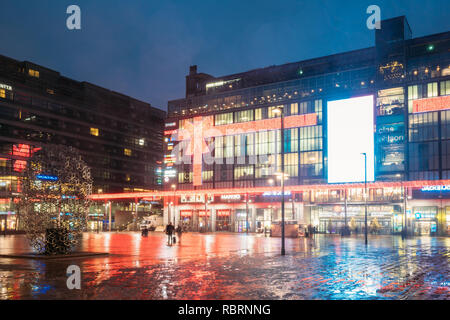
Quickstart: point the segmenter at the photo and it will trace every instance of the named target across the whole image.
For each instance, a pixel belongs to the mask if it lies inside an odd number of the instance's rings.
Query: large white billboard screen
[[[363,153],[367,153],[367,181],[374,181],[374,126],[373,103],[373,95],[358,97],[327,102],[327,137],[328,159],[328,183],[364,182],[365,178],[364,157]]]

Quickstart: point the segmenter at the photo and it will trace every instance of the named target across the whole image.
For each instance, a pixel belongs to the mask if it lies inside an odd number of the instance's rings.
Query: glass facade
[[[398,39],[399,48],[376,42],[376,47],[284,65],[226,76],[220,79],[204,79],[203,74],[190,73],[187,78],[188,85],[186,98],[168,102],[169,122],[179,123],[178,130],[187,129],[186,123],[202,117],[213,117],[212,124],[206,122],[201,129],[188,131],[200,136],[196,143],[206,143],[214,161],[209,162],[205,151],[200,165],[184,164],[176,166],[179,190],[235,188],[245,190],[254,187],[280,186],[276,176],[281,170],[281,150],[284,148],[285,186],[312,186],[317,191],[303,191],[300,196],[304,211],[303,220],[315,225],[322,232],[330,233],[338,232],[344,225],[344,202],[348,202],[348,222],[354,229],[362,232],[364,189],[354,188],[330,190],[327,185],[329,153],[328,102],[358,97],[373,96],[375,173],[375,183],[385,183],[385,187],[368,189],[369,224],[372,231],[381,234],[402,232],[407,210],[411,218],[421,210],[425,216],[431,214],[424,209],[426,204],[404,204],[415,200],[411,186],[406,192],[399,186],[407,180],[418,184],[450,179],[450,101],[450,53],[438,45],[432,53],[425,49],[432,42],[450,43],[449,33],[414,39]],[[243,224],[243,208],[232,209],[230,221],[235,231],[262,229],[269,215],[274,222],[280,214],[276,205],[258,201],[254,205],[254,219],[248,224]],[[410,221],[410,232],[417,234],[443,232],[445,226],[440,226],[442,218],[436,217],[436,228],[433,221]],[[434,202],[438,198],[438,194],[424,193],[417,199]],[[194,181],[196,167],[202,170],[202,180],[198,185]],[[284,111],[284,129],[281,133],[280,109]],[[347,117],[356,123],[358,119],[352,113],[338,116]],[[287,207],[291,219],[297,219],[296,211]],[[216,130],[214,134],[204,133],[205,128]],[[437,217],[444,204],[429,206],[438,208]],[[403,34],[394,30],[388,37]],[[174,142],[189,145],[194,140],[191,135],[192,141]],[[339,143],[352,144],[351,138]],[[231,133],[225,131],[229,128],[238,129]],[[375,32],[390,33],[390,29]],[[307,121],[309,116],[314,116],[314,121]],[[450,199],[447,194],[438,199]]]

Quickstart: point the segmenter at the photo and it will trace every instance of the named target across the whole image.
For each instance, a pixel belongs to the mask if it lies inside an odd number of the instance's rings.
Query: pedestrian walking
[[[168,245],[172,246],[173,242],[173,234],[175,229],[171,222],[170,221],[166,227],[165,231],[168,236]]]
[[[182,232],[182,228],[180,225],[176,228],[176,232],[178,237],[178,241],[180,244],[181,240],[181,236],[183,231]]]

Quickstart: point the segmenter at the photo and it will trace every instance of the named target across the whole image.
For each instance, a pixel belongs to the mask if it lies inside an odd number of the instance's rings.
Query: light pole
[[[248,217],[249,213],[249,209],[248,204],[249,201],[248,196],[248,191],[246,194],[246,233],[248,236],[249,230],[248,232],[249,226]]]
[[[345,187],[344,192],[344,197],[345,195],[344,202],[344,228],[343,235],[345,235],[345,236],[349,235],[348,229],[347,218],[347,212],[348,208],[347,203],[347,190]]]
[[[274,210],[272,202],[272,197],[270,197],[270,207],[269,205],[270,211],[270,229],[272,229],[272,224],[274,219],[273,216],[273,212]],[[271,186],[273,186],[275,182],[276,181],[272,178],[268,179],[268,184]],[[266,231],[265,229],[265,233],[266,235]]]
[[[368,245],[368,237],[367,218],[367,153],[362,153],[362,155],[364,155],[365,162],[364,163],[364,177],[365,175],[364,182],[364,186],[365,186],[364,190],[365,208],[365,245]]]
[[[407,193],[402,179],[401,183],[401,187],[403,196],[403,213],[402,226],[402,230],[401,234],[403,240],[404,239],[406,238],[406,234],[407,216],[407,198],[406,200],[407,194]]]
[[[285,209],[284,186],[284,178],[285,180],[284,171],[284,110],[283,106],[280,106],[273,110],[276,113],[281,115],[281,171],[281,198],[282,196],[281,208],[281,255],[285,255]]]

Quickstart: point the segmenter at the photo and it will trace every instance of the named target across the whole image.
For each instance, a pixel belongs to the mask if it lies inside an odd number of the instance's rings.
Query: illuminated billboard
[[[327,106],[327,137],[328,159],[328,183],[364,182],[365,178],[364,157],[363,153],[367,153],[367,181],[374,181],[374,125],[373,102],[373,95],[359,97],[332,101],[328,101]]]

